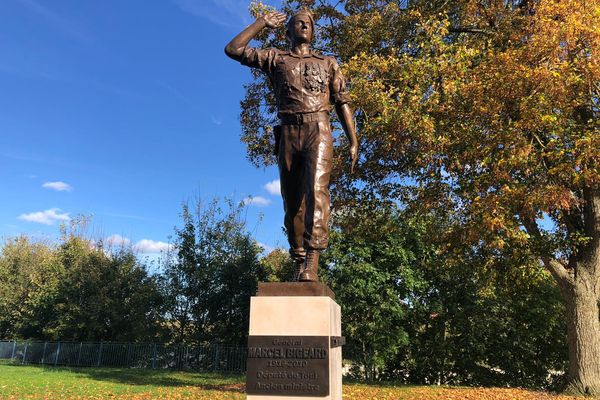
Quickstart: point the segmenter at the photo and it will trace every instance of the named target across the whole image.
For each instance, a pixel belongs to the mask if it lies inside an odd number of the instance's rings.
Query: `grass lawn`
[[[93,368],[63,368],[15,365],[3,363],[0,367],[0,399],[113,399],[124,400],[147,399],[187,399],[194,400],[245,399],[244,388],[244,376],[153,370]],[[344,388],[344,400],[430,400],[569,400],[578,398],[522,390],[489,388],[483,389],[463,388],[389,386],[371,386],[359,384],[346,384]]]

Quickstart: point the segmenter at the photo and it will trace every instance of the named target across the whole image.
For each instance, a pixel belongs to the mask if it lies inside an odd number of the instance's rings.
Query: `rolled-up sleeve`
[[[340,68],[336,61],[332,59],[331,71],[330,76],[331,76],[330,83],[330,100],[332,104],[338,105],[347,104],[350,100],[349,94],[347,91],[346,80],[342,73]]]
[[[244,51],[240,60],[240,63],[246,66],[259,69],[268,74],[271,72],[273,63],[277,53],[277,49],[269,48],[271,49],[259,49],[250,47],[246,47]]]

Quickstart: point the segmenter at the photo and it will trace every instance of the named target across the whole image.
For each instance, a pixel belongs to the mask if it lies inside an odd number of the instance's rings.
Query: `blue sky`
[[[255,238],[268,247],[285,246],[286,242],[281,230],[283,213],[276,181],[278,177],[276,168],[256,169],[246,159],[245,148],[240,141],[239,102],[243,96],[243,84],[251,79],[250,70],[226,58],[223,52],[223,46],[251,20],[247,8],[250,0],[111,0],[93,1],[71,0],[3,0],[0,9],[0,182],[2,197],[0,212],[0,235],[4,238],[24,233],[35,237],[54,238],[58,236],[58,224],[79,214],[94,215],[89,233],[95,238],[123,238],[136,247],[140,254],[154,254],[164,247],[177,224],[182,201],[199,196],[204,199],[228,196],[240,201],[254,195],[255,203],[248,206],[247,223]]]

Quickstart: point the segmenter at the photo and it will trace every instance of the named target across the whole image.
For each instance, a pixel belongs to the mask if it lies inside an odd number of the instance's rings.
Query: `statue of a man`
[[[358,144],[352,110],[349,106],[345,80],[335,59],[315,53],[310,48],[314,30],[314,18],[308,10],[301,10],[292,16],[287,23],[287,35],[292,47],[289,51],[275,49],[260,49],[248,47],[249,42],[265,27],[274,28],[284,23],[287,18],[284,14],[273,12],[259,18],[234,38],[225,48],[226,54],[244,65],[262,70],[268,76],[275,94],[280,122],[274,129],[285,215],[284,224],[287,232],[291,255],[296,263],[295,281],[318,282],[317,276],[319,253],[327,248],[330,210],[329,184],[332,166],[333,152],[331,128],[329,120],[330,109],[333,104],[350,143],[350,152],[352,160],[352,170],[358,157]]]

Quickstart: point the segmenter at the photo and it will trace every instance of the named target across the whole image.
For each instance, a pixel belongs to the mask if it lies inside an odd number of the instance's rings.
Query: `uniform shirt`
[[[332,104],[341,105],[349,102],[345,80],[336,61],[333,57],[324,56],[311,52],[305,55],[298,55],[291,52],[272,48],[266,50],[247,47],[244,51],[240,62],[244,65],[262,70],[270,79],[277,102],[278,116],[300,113],[309,113],[321,111],[329,112]]]

